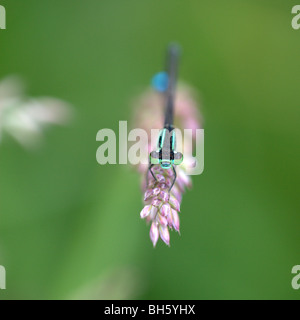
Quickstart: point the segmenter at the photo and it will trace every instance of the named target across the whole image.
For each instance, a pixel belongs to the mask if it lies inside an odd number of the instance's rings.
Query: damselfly
[[[164,127],[160,131],[157,144],[157,150],[151,152],[149,156],[149,166],[148,170],[156,181],[157,181],[156,177],[152,170],[153,166],[158,165],[163,169],[168,169],[172,168],[174,174],[172,183],[169,189],[169,193],[170,192],[176,180],[176,171],[174,165],[178,165],[182,163],[183,159],[183,154],[176,151],[176,135],[174,125],[174,106],[176,85],[177,71],[178,66],[179,54],[180,48],[176,45],[170,45],[168,49],[167,56],[167,64],[166,89],[165,91],[166,105]],[[148,172],[147,175],[148,178]]]

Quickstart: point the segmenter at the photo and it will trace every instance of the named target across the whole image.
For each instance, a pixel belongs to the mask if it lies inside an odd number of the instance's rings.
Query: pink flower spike
[[[179,216],[176,210],[172,209],[171,208],[172,218],[172,224],[174,228],[177,232],[181,232],[179,230],[180,226],[180,223]]]
[[[147,224],[148,223],[152,221],[150,215],[148,215],[145,220],[146,220]]]
[[[167,169],[166,172],[168,176],[172,176],[173,174],[173,170],[171,169]]]
[[[149,215],[151,210],[151,206],[150,205],[146,205],[142,210],[140,214],[140,217],[143,219]]]
[[[171,210],[171,208],[169,204],[164,204],[160,209],[161,215],[165,217],[169,216],[171,212],[170,208]]]
[[[178,179],[180,179],[184,184],[185,185],[190,188],[192,183],[190,178],[183,170],[179,170],[178,175]]]
[[[169,202],[174,209],[180,212],[180,205],[178,201],[175,197],[171,196]]]
[[[158,209],[157,207],[153,206],[151,206],[150,215],[149,214],[150,220],[154,220],[155,217],[157,213]]]
[[[168,224],[168,222],[166,218],[159,214],[158,214],[156,218],[158,223],[163,226],[167,226]]]
[[[170,213],[167,217],[168,225],[171,230],[173,227],[173,221],[172,216]]]
[[[167,202],[169,201],[169,194],[166,192],[165,191],[161,191],[160,194],[162,201]]]
[[[172,183],[170,179],[166,179],[166,182],[165,182],[168,188],[170,187]]]
[[[176,185],[177,185],[181,193],[183,193],[185,190],[185,185],[182,179],[180,178],[179,177],[176,181]]]
[[[144,197],[144,201],[148,200],[153,194],[153,190],[152,189],[148,189],[145,193]]]
[[[157,167],[156,169],[157,173],[163,174],[164,173],[164,169],[160,168],[162,167]]]
[[[186,167],[191,168],[189,169],[195,168],[195,167],[197,163],[196,159],[192,158],[185,158],[184,162]]]
[[[153,195],[155,196],[159,195],[160,191],[160,188],[156,188],[154,189],[153,190]]]
[[[155,247],[159,237],[159,232],[158,227],[156,222],[154,222],[151,224],[150,233],[150,238],[152,242],[154,247]]]
[[[152,205],[158,207],[161,205],[162,201],[158,199],[154,199],[152,202]]]
[[[195,132],[198,128],[199,130],[199,124],[197,120],[193,118],[189,118],[186,122],[185,120],[184,127],[187,128],[192,129],[193,133],[193,139],[195,139]]]
[[[159,227],[159,231],[160,237],[169,247],[170,244],[170,235],[168,229],[168,228],[169,227],[165,226],[160,225]]]
[[[157,173],[156,178],[159,183],[165,182],[165,177],[163,175],[159,174],[158,175]]]
[[[178,201],[180,203],[182,199],[182,194],[179,190],[176,185],[174,185],[171,191],[171,192],[173,195]]]

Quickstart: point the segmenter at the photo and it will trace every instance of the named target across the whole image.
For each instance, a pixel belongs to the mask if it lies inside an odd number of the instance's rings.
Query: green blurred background
[[[0,299],[70,299],[74,298],[117,299],[299,299],[300,292],[291,288],[292,267],[300,263],[299,149],[300,92],[299,88],[300,50],[300,30],[296,31],[291,28],[291,8],[300,1],[275,0],[181,1],[177,0],[153,1],[106,1],[37,0],[17,1],[1,0],[7,11],[7,30],[0,30],[0,78],[17,73],[28,81],[28,93],[32,96],[48,95],[61,98],[74,104],[76,113],[75,121],[68,127],[48,130],[43,147],[29,153],[12,140],[6,139],[0,146],[0,263],[7,268],[7,290],[0,290]],[[181,222],[181,236],[172,232],[170,249],[161,242],[154,250],[148,236],[149,228],[138,216],[142,206],[138,175],[128,166],[100,166],[96,161],[96,132],[103,128],[118,129],[118,120],[130,120],[132,116],[132,99],[148,86],[150,77],[161,68],[166,45],[173,40],[179,41],[184,50],[179,77],[198,89],[202,98],[202,110],[205,121],[205,169],[202,175],[193,177],[194,189],[185,194],[182,205]]]

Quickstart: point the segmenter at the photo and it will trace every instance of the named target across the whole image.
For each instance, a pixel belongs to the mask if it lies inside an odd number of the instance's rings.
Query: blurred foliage
[[[0,263],[7,269],[7,291],[0,291],[0,299],[132,298],[139,299],[299,299],[300,293],[291,288],[291,267],[300,263],[299,168],[300,111],[299,104],[300,32],[291,28],[291,8],[297,2],[284,0],[212,1],[147,0],[109,1],[34,0],[20,1],[2,0],[7,12],[7,30],[0,30],[0,78],[13,74],[22,75],[28,82],[28,90],[31,96],[51,95],[66,100],[75,105],[76,119],[68,128],[57,128],[48,132],[43,148],[30,153],[8,138],[0,145]],[[172,232],[171,249],[161,243],[154,250],[148,236],[148,229],[138,216],[142,206],[138,175],[128,166],[99,166],[96,161],[96,132],[103,128],[118,129],[118,120],[130,120],[132,110],[131,99],[148,85],[152,75],[161,69],[166,45],[173,40],[179,41],[184,49],[179,76],[200,91],[205,122],[205,170],[202,175],[193,177],[194,188],[184,196],[181,217],[181,237]]]

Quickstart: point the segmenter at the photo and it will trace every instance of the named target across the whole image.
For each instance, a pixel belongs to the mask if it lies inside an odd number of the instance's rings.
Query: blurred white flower
[[[108,270],[101,273],[98,278],[93,279],[90,283],[87,283],[83,286],[79,288],[69,296],[65,299],[72,300],[129,300],[136,299],[140,295],[144,293],[146,286],[144,279],[143,271],[133,266],[123,266],[121,267],[112,267]]]
[[[50,125],[65,125],[71,118],[71,108],[67,103],[57,99],[48,97],[34,98],[28,97],[24,95],[22,81],[16,77],[8,77],[0,82],[0,144],[4,133],[9,135],[19,142],[23,147],[28,148],[34,147],[40,143],[43,137],[43,132],[46,127]]]

